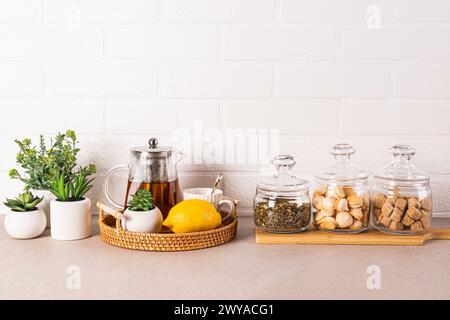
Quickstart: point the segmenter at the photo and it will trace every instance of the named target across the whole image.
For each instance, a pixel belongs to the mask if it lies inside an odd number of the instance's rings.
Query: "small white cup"
[[[206,201],[210,203],[215,207],[219,213],[221,208],[225,204],[229,206],[229,210],[227,210],[228,215],[225,219],[235,210],[235,205],[233,201],[228,199],[224,199],[224,194],[222,190],[216,189],[213,195],[212,193],[213,189],[211,188],[190,188],[192,189],[187,189],[183,191],[183,196],[184,200],[197,199]]]

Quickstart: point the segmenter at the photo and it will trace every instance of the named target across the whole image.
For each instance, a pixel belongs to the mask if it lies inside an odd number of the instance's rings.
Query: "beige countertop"
[[[1,256],[0,271],[0,299],[248,299],[360,299],[401,298],[450,299],[450,241],[433,241],[422,247],[298,246],[255,245],[252,218],[241,218],[237,240],[226,245],[201,251],[177,253],[157,253],[132,251],[113,247],[101,241],[97,235],[85,240],[72,242],[61,242],[52,240],[47,232],[37,240],[12,240],[1,227],[0,233],[0,252]],[[377,265],[381,273],[381,290],[371,290],[367,289],[367,267]],[[75,276],[66,273],[68,269],[80,271],[80,290],[70,290],[66,283]],[[450,220],[435,220],[437,226],[449,226]]]

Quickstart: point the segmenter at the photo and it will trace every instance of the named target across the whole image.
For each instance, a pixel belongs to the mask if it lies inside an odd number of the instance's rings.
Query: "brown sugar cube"
[[[415,221],[406,214],[405,214],[402,220],[402,223],[406,226],[408,227],[412,225]]]
[[[374,208],[374,211],[373,212],[376,218],[378,218],[381,214],[381,209],[379,208]]]
[[[419,209],[421,207],[421,203],[420,203],[419,199],[412,197],[413,198],[408,198],[408,208],[415,208]]]
[[[422,212],[418,209],[414,207],[410,208],[409,208],[406,213],[409,217],[415,220],[419,220],[422,216]]]
[[[430,211],[422,210],[422,216],[420,220],[422,224],[422,226],[426,229],[430,228],[431,226],[431,213]]]
[[[390,202],[385,202],[385,203],[382,207],[382,215],[389,216],[390,216],[393,211],[394,207]]]
[[[428,197],[426,198],[421,201],[421,205],[423,209],[427,211],[431,211],[432,203],[431,204],[431,199]]]
[[[397,208],[394,208],[393,212],[390,216],[390,219],[394,221],[395,222],[400,222],[404,216],[403,211],[396,207]]]
[[[392,221],[389,226],[389,229],[399,231],[404,229],[403,223],[399,222]]]
[[[398,198],[396,202],[395,203],[395,207],[401,209],[399,210],[403,211],[405,210],[408,203],[408,201],[404,198]]]
[[[423,230],[423,227],[421,222],[419,221],[414,222],[410,227],[410,230],[415,232]]]
[[[378,220],[378,222],[386,227],[390,227],[389,226],[391,222],[391,221],[388,216],[381,214]]]
[[[379,208],[381,209],[386,200],[386,198],[383,194],[380,194],[376,195],[376,196],[374,200],[374,204],[375,208]]]
[[[390,204],[394,205],[397,199],[396,197],[392,196],[388,196],[385,201],[385,202],[392,203]]]

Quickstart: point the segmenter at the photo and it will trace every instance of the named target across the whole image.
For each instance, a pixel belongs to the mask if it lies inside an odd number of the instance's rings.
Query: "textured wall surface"
[[[308,177],[331,162],[328,150],[335,143],[345,141],[353,144],[358,151],[354,161],[372,171],[387,161],[387,148],[394,143],[409,143],[417,148],[416,164],[431,174],[437,214],[449,213],[450,196],[450,0],[95,0],[0,0],[0,196],[14,195],[22,186],[9,180],[7,172],[14,164],[16,148],[12,140],[28,136],[36,139],[41,132],[50,135],[70,127],[78,132],[82,148],[81,162],[96,161],[99,171],[92,200],[101,199],[104,175],[110,167],[127,161],[129,146],[145,144],[150,136],[157,136],[163,143],[176,145],[173,133],[200,141],[200,147],[180,146],[194,161],[182,165],[180,174],[183,187],[211,185],[218,170],[226,172],[223,187],[226,193],[241,200],[243,213],[249,213],[256,182],[271,172],[266,159],[275,152],[274,148],[253,159],[254,151],[241,160],[234,156],[223,162],[217,154],[230,155],[231,143],[224,142],[227,135],[249,129],[247,143],[238,145],[236,153],[251,149],[275,128],[278,132],[268,144],[297,157],[297,174]],[[115,194],[123,193],[125,178],[117,176]]]

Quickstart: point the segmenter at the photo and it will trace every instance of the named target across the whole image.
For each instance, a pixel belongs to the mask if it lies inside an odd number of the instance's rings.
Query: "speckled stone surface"
[[[113,247],[101,241],[97,235],[85,240],[72,242],[62,242],[51,240],[48,231],[38,239],[21,241],[11,239],[2,228],[0,232],[0,251],[1,255],[0,272],[0,299],[308,299],[400,299],[450,299],[450,241],[433,241],[422,247],[302,246],[255,245],[252,218],[241,218],[238,237],[235,241],[223,246],[195,252],[166,253],[137,252]],[[367,268],[373,265],[379,266],[381,273],[381,290],[369,290],[367,286]],[[68,290],[67,282],[70,277],[66,272],[71,265],[78,266],[81,273],[80,290]],[[438,226],[450,226],[450,219],[435,221]],[[5,217],[0,217],[1,224]]]

